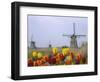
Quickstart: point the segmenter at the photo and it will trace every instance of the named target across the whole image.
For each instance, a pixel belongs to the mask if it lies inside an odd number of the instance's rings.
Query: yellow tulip
[[[55,56],[58,52],[58,49],[56,48],[52,48],[52,51]]]
[[[32,57],[36,58],[37,56],[37,52],[35,51],[32,52]]]
[[[65,56],[69,54],[70,49],[68,48],[63,48],[62,51],[63,55]]]
[[[39,52],[37,55],[37,58],[41,59],[43,55],[41,55],[43,54]]]

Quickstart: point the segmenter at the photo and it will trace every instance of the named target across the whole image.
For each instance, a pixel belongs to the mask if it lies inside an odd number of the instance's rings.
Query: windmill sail
[[[75,36],[75,23],[73,23],[73,30]]]

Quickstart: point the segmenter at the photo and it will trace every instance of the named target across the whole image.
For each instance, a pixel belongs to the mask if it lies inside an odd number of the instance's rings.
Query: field
[[[36,66],[45,66],[60,65],[72,65],[79,64],[77,65],[82,64],[87,64],[88,63],[87,60],[88,59],[87,52],[87,46],[83,46],[77,49],[65,48],[55,47],[57,48],[38,48],[34,49],[28,48],[28,65],[29,67]]]

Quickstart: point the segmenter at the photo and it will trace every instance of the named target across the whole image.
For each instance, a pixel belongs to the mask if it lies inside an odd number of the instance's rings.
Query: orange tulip
[[[69,60],[68,59],[65,63],[65,64],[70,65],[72,62]]]
[[[38,66],[37,61],[33,61],[33,66]]]
[[[46,56],[43,56],[43,60],[46,62],[48,62],[49,58],[48,55],[44,55]]]
[[[46,60],[43,58],[41,59],[42,63],[46,63]]]
[[[61,58],[59,53],[55,56],[56,60],[56,64],[60,64],[61,62]]]
[[[70,55],[67,57],[67,61],[66,59],[65,64],[69,65],[72,64],[72,57]]]
[[[42,65],[42,61],[40,60],[35,61],[37,62],[38,66]]]

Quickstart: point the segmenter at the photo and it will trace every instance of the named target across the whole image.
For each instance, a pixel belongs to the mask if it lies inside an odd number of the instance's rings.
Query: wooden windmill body
[[[73,23],[73,29],[74,33],[71,35],[67,35],[63,34],[63,36],[67,36],[67,37],[71,38],[70,44],[70,48],[74,48],[77,49],[78,47],[77,38],[84,36],[87,36],[85,35],[76,35],[75,32],[75,23]]]

